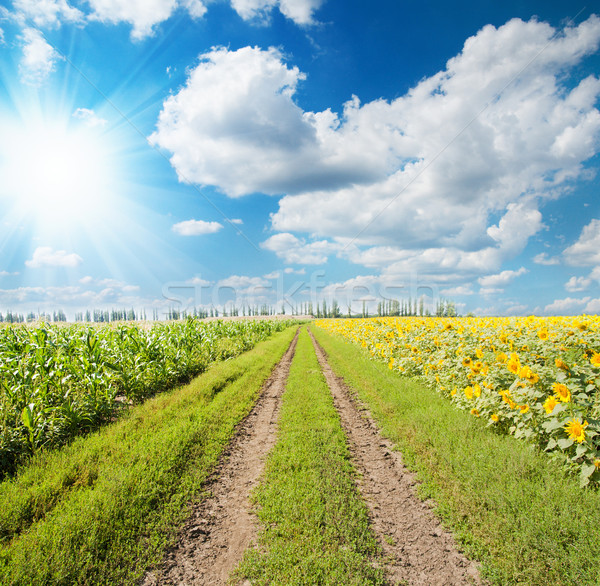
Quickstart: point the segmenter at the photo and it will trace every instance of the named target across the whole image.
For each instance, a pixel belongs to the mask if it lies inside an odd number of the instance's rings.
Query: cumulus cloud
[[[470,285],[462,286],[452,287],[441,290],[441,293],[446,296],[467,295],[473,295],[474,293]]]
[[[570,292],[578,292],[586,290],[592,283],[592,279],[584,277],[578,277],[572,276],[565,284],[565,289]]]
[[[390,165],[389,145],[377,135],[389,133],[384,126],[363,129],[364,140],[353,146],[351,129],[346,132],[339,128],[342,121],[330,111],[318,113],[304,113],[292,99],[297,87],[305,77],[297,67],[287,67],[279,50],[246,47],[235,51],[218,47],[200,57],[200,63],[191,71],[185,87],[164,102],[155,131],[150,137],[151,142],[171,152],[171,162],[182,181],[216,185],[229,195],[235,197],[255,192],[274,194],[298,192],[310,188],[336,188],[352,182],[363,183],[380,177]],[[355,100],[347,105],[344,116],[353,117],[357,109]]]
[[[592,219],[590,223],[584,227],[578,239],[575,243],[564,250],[563,257],[568,264],[576,266],[583,266],[600,265],[600,220],[596,219]]]
[[[272,290],[272,285],[270,281],[265,278],[239,275],[232,275],[217,282],[216,290],[223,289],[231,289],[235,294],[236,299],[238,299],[242,296],[252,296],[263,295]]]
[[[47,42],[42,34],[39,30],[32,28],[25,28],[22,32],[23,53],[19,66],[19,70],[22,80],[29,84],[36,85],[43,83],[54,69],[57,61],[60,57],[53,47]]]
[[[257,20],[260,22],[267,22],[273,9],[278,8],[283,15],[292,20],[299,25],[309,25],[314,24],[314,13],[322,4],[323,0],[231,0],[231,4],[235,11],[245,20]]]
[[[513,20],[500,27],[487,26],[465,42],[463,50],[438,73],[421,81],[405,95],[390,101],[382,99],[363,104],[355,96],[338,113],[329,109],[319,112],[303,111],[294,100],[298,85],[306,80],[300,69],[286,63],[280,51],[247,47],[234,51],[218,47],[201,56],[183,88],[165,101],[151,141],[171,153],[171,162],[182,181],[214,185],[233,198],[253,193],[285,194],[271,220],[277,234],[262,244],[287,262],[321,264],[332,252],[381,271],[385,276],[419,273],[453,285],[500,269],[503,263],[519,254],[543,225],[539,205],[544,198],[560,195],[568,183],[583,176],[583,163],[597,152],[600,135],[600,113],[595,106],[600,95],[600,81],[596,76],[570,81],[568,74],[584,57],[597,51],[600,40],[600,19],[593,15],[587,21],[558,33],[546,22]],[[239,1],[239,10],[270,10],[276,2]],[[542,263],[550,259],[542,255],[537,258]],[[310,234],[310,241],[296,234]]]
[[[71,6],[64,0],[14,0],[13,6],[18,18],[31,20],[37,27],[58,27],[63,22],[78,23],[84,21],[84,14],[79,10]]]
[[[508,285],[517,277],[527,273],[529,271],[524,267],[522,267],[516,271],[512,270],[507,270],[500,272],[500,273],[479,278],[478,281],[482,287],[489,288],[501,288]]]
[[[178,234],[184,236],[195,236],[209,234],[217,232],[224,227],[219,223],[214,221],[208,222],[201,220],[193,220],[184,221],[174,224],[171,229]]]
[[[597,299],[592,299],[588,302],[587,303],[584,310],[585,313],[590,314],[596,315],[600,314],[600,298],[595,298]]]
[[[556,257],[551,257],[545,252],[543,252],[538,254],[532,259],[534,263],[547,266],[557,265],[560,264],[560,260]]]
[[[107,120],[99,117],[93,110],[85,108],[78,108],[73,112],[72,116],[83,121],[87,126],[91,127],[102,126],[106,125]]]
[[[304,239],[300,239],[292,234],[286,233],[280,233],[272,236],[260,245],[264,249],[274,252],[278,257],[283,259],[287,264],[324,264],[327,260],[329,254],[341,249],[340,245],[325,240],[312,242],[307,243]]]
[[[137,40],[153,35],[155,26],[167,20],[175,11],[179,7],[186,9],[193,18],[200,18],[205,14],[206,10],[204,3],[199,0],[88,0],[93,12],[89,18],[112,24],[123,22],[129,23],[132,27],[131,38]]]
[[[582,299],[577,299],[568,297],[563,299],[558,299],[551,303],[545,306],[544,311],[546,314],[555,315],[569,315],[582,313],[582,311],[590,301],[591,297],[586,297]]]
[[[53,267],[61,267],[74,268],[83,262],[83,260],[77,253],[68,253],[63,250],[54,251],[51,247],[37,247],[33,254],[32,259],[25,261],[25,265],[30,268]]]
[[[211,285],[211,282],[200,277],[196,276],[186,281],[187,284],[204,287]]]

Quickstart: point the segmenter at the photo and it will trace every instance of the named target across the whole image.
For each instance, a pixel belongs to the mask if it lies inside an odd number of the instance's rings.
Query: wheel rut
[[[257,520],[251,512],[249,497],[252,490],[257,484],[263,471],[266,457],[276,441],[276,433],[281,397],[285,388],[298,337],[297,331],[295,338],[263,387],[260,397],[253,409],[240,426],[232,442],[225,451],[220,463],[206,488],[212,495],[196,506],[179,535],[177,542],[167,553],[160,567],[146,574],[140,586],[203,585],[219,586],[227,584],[229,575],[241,560],[244,552],[256,538]]]
[[[354,463],[360,475],[358,483],[360,491],[370,511],[372,526],[384,553],[387,577],[390,584],[407,584],[417,586],[439,586],[483,584],[475,562],[468,560],[458,549],[452,534],[445,530],[427,503],[420,500],[415,493],[416,480],[413,474],[404,467],[400,453],[393,450],[392,442],[382,437],[366,408],[357,404],[350,391],[343,381],[334,374],[328,363],[326,353],[310,333],[323,374],[330,388],[345,431]]]

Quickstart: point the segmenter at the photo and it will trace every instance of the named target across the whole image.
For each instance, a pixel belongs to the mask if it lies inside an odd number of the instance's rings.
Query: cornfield
[[[275,332],[289,326],[290,321],[280,320],[203,322],[189,317],[185,322],[160,323],[147,328],[125,323],[106,325],[64,325],[8,326],[0,329],[0,477],[12,472],[25,457],[41,449],[60,445],[79,434],[87,432],[116,417],[124,405],[137,402],[188,380],[204,371],[212,362],[229,358],[249,349]]]

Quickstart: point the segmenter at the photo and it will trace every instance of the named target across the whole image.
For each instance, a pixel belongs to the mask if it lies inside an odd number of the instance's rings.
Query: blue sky
[[[0,12],[0,311],[67,311],[124,307],[151,310],[269,303],[277,307],[334,299],[358,312],[364,299],[373,310],[380,298],[422,297],[432,308],[440,297],[455,301],[460,311],[485,315],[598,313],[600,309],[600,210],[598,205],[600,133],[600,19],[591,9],[565,2],[448,2],[300,0],[4,0]]]

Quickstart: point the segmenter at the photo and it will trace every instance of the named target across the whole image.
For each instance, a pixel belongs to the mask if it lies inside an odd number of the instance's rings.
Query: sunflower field
[[[418,377],[450,400],[458,407],[483,420],[494,429],[537,444],[552,457],[559,459],[572,471],[579,473],[582,486],[600,484],[600,320],[599,316],[555,317],[545,318],[530,316],[513,318],[419,318],[415,317],[321,320],[316,322],[317,326],[365,348],[374,359],[385,361],[391,369],[407,376]]]

